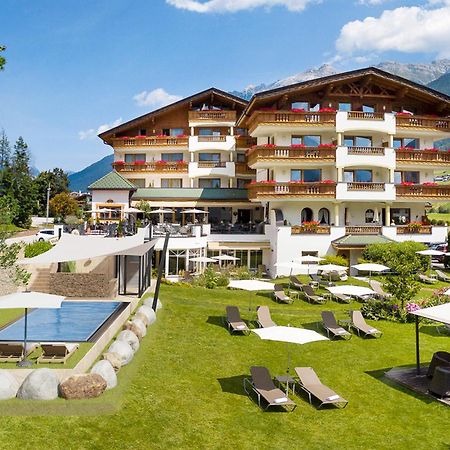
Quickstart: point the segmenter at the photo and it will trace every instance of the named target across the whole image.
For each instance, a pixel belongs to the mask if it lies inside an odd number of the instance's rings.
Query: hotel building
[[[180,270],[195,269],[191,257],[224,253],[238,257],[241,263],[255,269],[264,264],[272,276],[287,274],[289,270],[275,266],[276,262],[289,262],[307,254],[341,254],[354,263],[369,243],[412,240],[428,243],[447,241],[447,227],[427,224],[426,211],[433,202],[450,201],[450,186],[434,183],[434,171],[450,169],[450,152],[435,148],[435,142],[450,137],[450,96],[374,68],[368,68],[304,82],[257,94],[248,102],[217,89],[212,88],[130,121],[101,134],[100,138],[114,149],[114,171],[92,184],[93,209],[106,207],[117,211],[115,218],[123,217],[124,209],[145,200],[154,209],[172,209],[164,219],[175,224],[166,262],[166,275],[176,275]],[[206,215],[183,213],[193,208],[207,211]]]

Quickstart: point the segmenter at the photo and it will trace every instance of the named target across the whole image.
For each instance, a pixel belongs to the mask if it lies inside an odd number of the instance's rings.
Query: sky
[[[34,164],[40,171],[59,167],[76,172],[113,151],[96,136],[100,132],[183,97],[212,86],[228,91],[241,89],[251,84],[266,83],[327,63],[342,71],[372,65],[388,60],[416,63],[450,57],[450,0],[38,0],[1,0],[0,12],[2,19],[0,45],[5,45],[7,63],[0,75],[0,125],[12,143],[21,135],[29,145]]]

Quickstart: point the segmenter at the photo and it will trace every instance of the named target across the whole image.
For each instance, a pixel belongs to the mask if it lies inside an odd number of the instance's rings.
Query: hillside
[[[448,95],[450,95],[450,72],[443,75],[437,79],[428,84],[428,86],[434,89],[444,93]]]
[[[112,170],[113,155],[111,154],[94,163],[82,170],[78,172],[72,173],[69,177],[69,189],[72,191],[79,191],[86,192],[87,188],[90,184],[103,176]]]

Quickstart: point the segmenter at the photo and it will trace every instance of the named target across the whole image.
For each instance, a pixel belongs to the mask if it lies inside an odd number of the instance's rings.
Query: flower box
[[[398,112],[397,111],[396,116],[413,116],[413,114],[409,112]]]
[[[166,165],[167,163],[167,161],[163,160],[159,160],[155,161],[155,164],[158,165]]]
[[[326,180],[321,180],[320,183],[323,184],[333,184],[337,183],[333,180],[329,179],[324,179]]]
[[[167,138],[168,136],[163,134],[160,134],[156,135],[156,138]]]
[[[179,134],[175,137],[180,138],[184,138],[189,137],[185,134]]]
[[[320,222],[316,221],[310,221],[308,222],[302,222],[301,227],[301,231],[306,232],[312,232],[310,233],[316,232],[320,225]]]
[[[118,160],[113,163],[116,165],[124,165],[125,163],[126,162],[122,160]]]
[[[306,145],[304,144],[291,144],[291,148],[306,148]]]
[[[305,112],[305,109],[301,108],[291,108],[291,112],[297,113],[304,112]]]
[[[262,180],[264,181],[260,181],[260,183],[269,184],[276,184],[276,181],[274,180]]]
[[[137,139],[144,139],[148,136],[142,135],[138,135],[134,137]]]
[[[304,184],[304,181],[300,180],[290,180],[290,183],[293,184]]]
[[[336,147],[335,144],[331,143],[326,143],[322,144],[320,144],[319,143],[318,148],[334,148]]]
[[[414,149],[416,148],[407,146],[403,146],[398,148],[395,150],[402,151],[407,151],[416,150]]]
[[[180,166],[186,166],[188,164],[187,161],[182,160],[178,160],[177,162],[176,160],[176,164]]]
[[[438,183],[432,182],[425,182],[424,181],[423,186],[438,186]]]
[[[436,148],[426,148],[423,150],[430,152],[437,152],[440,150]]]
[[[325,112],[335,112],[337,111],[333,108],[321,108],[317,111],[320,113]]]
[[[401,185],[404,186],[412,186],[415,184],[412,182],[401,182]]]
[[[275,144],[264,144],[264,147],[269,148],[274,148],[275,146]]]
[[[146,164],[146,161],[144,160],[136,160],[135,162],[134,160],[134,165],[142,165]]]

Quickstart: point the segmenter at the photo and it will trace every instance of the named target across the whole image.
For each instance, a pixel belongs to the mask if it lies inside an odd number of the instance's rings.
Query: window
[[[221,187],[221,183],[219,178],[213,178],[209,179],[205,178],[199,178],[198,182],[199,188],[219,188]]]
[[[161,156],[161,160],[166,161],[182,161],[183,159],[183,154],[181,153],[162,153]]]
[[[370,209],[369,209],[365,211],[365,223],[373,223],[375,215],[374,210]]]
[[[314,103],[312,104],[308,102],[300,101],[299,102],[295,102],[291,103],[291,108],[294,109],[302,109],[306,111],[308,111],[317,112],[320,108],[320,104],[318,103]]]
[[[185,134],[184,133],[184,129],[182,128],[171,128],[170,131],[170,136],[174,136],[174,137]]]
[[[346,183],[355,182],[372,182],[372,170],[358,169],[356,170],[348,170],[344,171],[344,180]]]
[[[245,153],[237,153],[236,156],[236,162],[238,162],[245,163],[246,161],[246,157]]]
[[[258,270],[259,266],[263,265],[262,264],[262,250],[250,250],[250,258],[249,269],[254,270]]]
[[[396,184],[400,184],[403,182],[413,183],[416,184],[420,184],[420,172],[418,171],[396,171],[394,174],[394,183]]]
[[[313,219],[313,212],[311,208],[304,208],[301,212],[301,223],[307,222],[311,222]]]
[[[139,134],[139,135],[144,136],[148,135],[147,134],[147,130],[145,129],[140,129]]]
[[[373,105],[363,105],[362,107],[362,111],[365,112],[371,113],[375,112],[375,109]]]
[[[302,181],[302,171],[298,169],[292,169],[291,172],[291,181]]]
[[[206,128],[200,128],[199,131],[199,136],[219,136],[221,135],[221,131],[219,130],[214,130]]]
[[[317,182],[321,182],[321,170],[319,169],[306,169],[302,170],[298,169],[292,169],[291,172],[291,181]]]
[[[237,178],[237,188],[242,189],[246,187],[246,186],[250,181],[250,180],[239,178]]]
[[[317,147],[321,142],[321,136],[319,135],[306,135],[302,137],[304,138],[303,139],[302,143],[307,146],[310,147]]]
[[[161,179],[161,187],[164,188],[181,188],[182,186],[182,179]]]
[[[162,129],[162,135],[166,136],[170,136],[170,129]]]
[[[394,138],[393,142],[394,148],[407,147],[408,147],[416,149],[420,148],[419,143],[419,139],[413,138]]]
[[[391,208],[391,220],[397,225],[401,225],[406,224],[410,222],[410,209],[408,208]]]
[[[347,103],[343,102],[341,103],[339,103],[338,108],[339,111],[350,111],[352,110],[352,106],[351,103]]]
[[[291,145],[298,145],[302,144],[302,136],[294,135],[292,135],[291,138]]]
[[[352,146],[365,147],[371,147],[372,145],[372,137],[360,136],[344,136],[344,145],[352,147]]]
[[[128,180],[136,186],[136,187],[141,188],[145,188],[145,179],[130,179]]]
[[[318,213],[318,221],[319,221],[321,225],[330,225],[330,213],[328,209],[326,208],[321,208]]]
[[[199,153],[199,161],[212,162],[210,161],[216,162],[220,162],[220,154],[218,153]]]
[[[236,128],[235,131],[235,135],[243,136],[247,136],[248,134],[248,133],[247,129],[240,128]]]
[[[125,154],[125,162],[128,163],[133,163],[136,161],[146,161],[146,155],[144,154]]]

